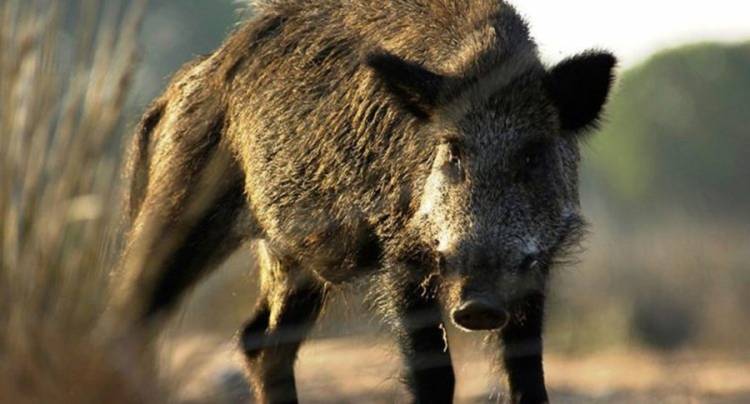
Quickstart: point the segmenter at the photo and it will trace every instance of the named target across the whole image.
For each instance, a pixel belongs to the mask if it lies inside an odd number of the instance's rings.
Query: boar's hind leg
[[[449,403],[453,402],[454,386],[454,374],[446,338],[438,299],[431,293],[426,292],[423,285],[395,280],[387,278],[383,282],[379,282],[379,287],[385,286],[386,294],[383,309],[394,329],[406,366],[406,383],[414,398],[414,403]]]
[[[248,211],[244,190],[244,176],[231,154],[221,145],[220,138],[222,116],[217,113],[215,118],[196,123],[187,119],[177,128],[166,127],[158,139],[145,139],[140,149],[151,148],[152,156],[136,161],[136,176],[139,181],[132,187],[131,212],[132,223],[121,268],[122,279],[118,279],[116,299],[125,316],[132,317],[136,324],[162,318],[177,303],[183,292],[235,250],[246,237],[238,228],[239,218]]]
[[[516,404],[534,404],[547,403],[548,399],[544,379],[542,359],[542,331],[544,311],[544,294],[534,294],[525,298],[521,305],[524,311],[523,319],[513,318],[509,324],[501,331],[499,336],[504,347],[502,356],[500,358],[507,373],[509,385],[511,392],[511,403]]]
[[[282,263],[274,258],[266,248],[264,242],[260,242],[258,252],[260,260],[261,288],[261,295],[254,315],[244,328],[240,341],[246,357],[248,371],[258,403],[297,403],[297,398],[293,367],[298,350],[317,318],[325,299],[325,291],[323,286],[292,264]]]

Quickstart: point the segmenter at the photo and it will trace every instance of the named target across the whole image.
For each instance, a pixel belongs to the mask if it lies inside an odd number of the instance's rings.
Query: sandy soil
[[[750,403],[750,356],[730,357],[711,354],[682,353],[662,355],[641,351],[599,353],[581,357],[573,357],[551,354],[546,355],[546,374],[552,402],[557,403]],[[408,401],[399,379],[399,358],[387,343],[371,339],[336,339],[312,341],[303,347],[297,366],[298,387],[301,403],[399,403]],[[199,403],[248,402],[249,394],[243,376],[240,356],[229,343],[220,347],[206,340],[193,339],[172,345],[164,360],[170,365],[166,371],[178,375],[183,399]],[[457,376],[456,403],[487,403],[504,394],[505,386],[499,382],[502,378],[491,373],[487,359],[475,350],[465,349],[453,355]]]

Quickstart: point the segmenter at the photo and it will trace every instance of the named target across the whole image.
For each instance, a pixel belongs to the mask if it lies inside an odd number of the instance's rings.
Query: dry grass
[[[119,161],[123,110],[129,91],[137,54],[136,37],[145,2],[81,1],[76,10],[61,10],[59,2],[52,0],[5,0],[0,9],[0,403],[42,403],[161,402],[162,393],[155,383],[147,355],[127,350],[127,344],[115,337],[107,317],[108,275],[116,262],[113,233],[119,223]],[[73,33],[63,30],[63,18],[70,13],[76,14]]]

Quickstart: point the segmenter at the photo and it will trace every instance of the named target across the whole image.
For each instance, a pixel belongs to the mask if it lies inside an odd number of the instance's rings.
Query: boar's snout
[[[492,304],[485,300],[480,298],[475,298],[464,302],[452,312],[452,319],[455,325],[462,329],[469,331],[496,330],[504,327],[509,320],[509,313],[505,310]]]

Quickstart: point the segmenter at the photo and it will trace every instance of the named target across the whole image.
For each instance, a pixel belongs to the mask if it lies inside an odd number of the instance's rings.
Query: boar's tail
[[[125,199],[126,204],[125,209],[128,222],[132,223],[138,214],[145,196],[149,180],[150,153],[152,149],[152,145],[153,135],[159,124],[164,114],[166,102],[162,100],[157,100],[149,107],[143,116],[137,127],[131,144],[129,150],[125,171],[127,188],[127,195]]]

